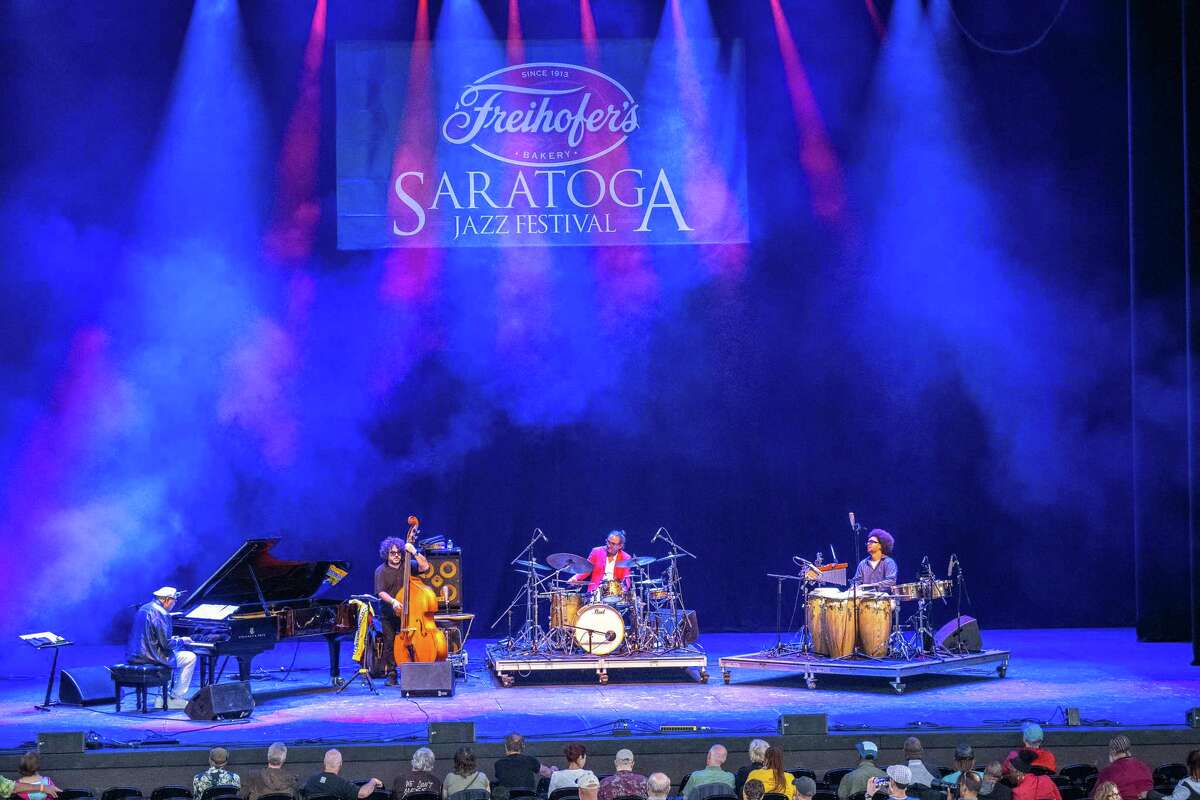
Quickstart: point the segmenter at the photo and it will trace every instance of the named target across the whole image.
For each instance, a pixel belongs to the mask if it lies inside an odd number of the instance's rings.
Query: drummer
[[[852,582],[857,585],[870,584],[881,590],[888,590],[897,583],[897,563],[890,557],[894,547],[894,537],[885,530],[876,528],[870,531],[866,540],[867,556],[859,563]]]
[[[576,575],[569,579],[570,583],[588,582],[588,592],[594,591],[603,584],[615,583],[619,585],[622,591],[627,590],[630,584],[630,568],[617,566],[618,562],[627,560],[631,557],[624,551],[625,535],[623,531],[613,529],[607,536],[605,546],[597,547],[591,550],[587,559],[592,567],[591,572]]]

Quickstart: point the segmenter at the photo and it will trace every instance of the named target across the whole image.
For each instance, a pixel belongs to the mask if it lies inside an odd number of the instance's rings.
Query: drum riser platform
[[[505,687],[512,687],[517,677],[527,678],[536,673],[556,673],[563,674],[593,672],[600,684],[607,683],[609,671],[660,669],[696,669],[699,682],[708,682],[708,656],[698,648],[690,647],[659,654],[617,655],[596,656],[586,655],[533,654],[511,651],[503,643],[487,645],[486,652],[488,665]]]
[[[718,660],[726,685],[732,680],[732,671],[741,669],[777,672],[802,676],[810,689],[816,688],[816,676],[820,674],[886,678],[898,694],[904,691],[906,679],[927,675],[963,674],[1002,677],[1006,675],[1011,652],[1006,650],[986,650],[976,653],[919,658],[912,660],[878,659],[837,659],[814,655],[797,654],[777,655],[767,651],[723,657]]]

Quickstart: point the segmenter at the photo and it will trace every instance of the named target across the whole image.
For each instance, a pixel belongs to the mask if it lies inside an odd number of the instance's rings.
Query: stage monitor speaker
[[[440,600],[444,597],[447,601],[443,608],[448,611],[461,611],[463,607],[462,557],[461,550],[456,548],[451,550],[430,549],[423,552],[432,567],[432,573],[427,582],[434,591]]]
[[[1188,727],[1195,729],[1200,729],[1200,707],[1196,707],[1188,710],[1186,716],[1186,722]]]
[[[823,714],[781,714],[778,719],[778,730],[781,735],[824,735],[828,734],[827,715]]]
[[[1068,707],[1066,710],[1066,723],[1068,727],[1080,727],[1082,724],[1081,716],[1079,708],[1075,707]]]
[[[428,726],[428,740],[431,744],[436,743],[450,743],[465,744],[476,743],[474,722],[430,722]]]
[[[677,629],[682,625],[682,644],[689,645],[695,643],[698,638],[698,619],[695,611],[682,609],[676,610],[673,616],[670,609],[661,609],[651,612],[652,624],[657,626],[660,631],[667,636],[673,636]]]
[[[454,695],[454,686],[452,666],[448,660],[438,662],[412,662],[399,665],[401,694],[405,697],[448,697]]]
[[[249,717],[253,711],[255,705],[248,682],[232,682],[234,683],[211,684],[202,688],[187,704],[185,711],[189,718],[195,720],[224,720],[241,719]]]
[[[959,617],[953,618],[940,628],[934,635],[934,645],[955,652],[980,652],[983,648],[979,625],[976,619],[966,615]]]
[[[59,678],[59,702],[65,705],[83,706],[101,704],[115,704],[116,700],[115,686],[109,668],[105,666],[92,666],[90,667],[77,667],[61,670]]]
[[[36,734],[37,750],[39,754],[52,754],[81,753],[85,752],[85,736],[83,732],[48,733],[40,733]]]

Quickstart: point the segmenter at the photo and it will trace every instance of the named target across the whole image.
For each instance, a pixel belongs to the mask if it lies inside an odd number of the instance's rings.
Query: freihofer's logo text
[[[454,241],[466,236],[549,235],[589,233],[649,232],[655,209],[668,210],[677,231],[691,231],[665,169],[626,167],[627,159],[610,172],[592,168],[560,169],[597,159],[621,147],[638,128],[638,104],[625,87],[613,78],[590,68],[558,62],[537,62],[511,66],[486,74],[465,87],[440,130],[449,145],[467,145],[483,155],[517,167],[538,167],[495,174],[499,186],[493,186],[493,173],[481,170],[452,173],[442,172],[430,199],[424,170],[399,172],[392,187],[394,198],[412,214],[399,210],[391,225],[395,236],[412,236],[424,231],[431,215],[454,212]],[[608,210],[597,208],[606,202]]]

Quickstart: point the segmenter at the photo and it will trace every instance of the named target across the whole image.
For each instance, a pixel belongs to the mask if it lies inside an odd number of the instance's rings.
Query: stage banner
[[[409,247],[598,245],[636,245],[746,242],[748,238],[745,156],[743,53],[740,42],[624,40],[604,43],[586,54],[579,42],[526,42],[521,63],[508,63],[502,42],[413,43],[339,42],[336,57],[338,246],[343,250]]]

